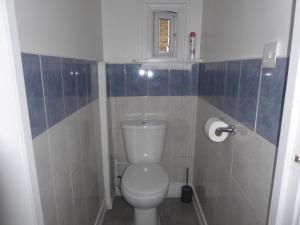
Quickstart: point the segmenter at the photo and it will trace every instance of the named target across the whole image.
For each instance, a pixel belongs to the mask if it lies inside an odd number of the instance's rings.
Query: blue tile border
[[[240,60],[236,61],[232,61],[227,63],[226,83],[225,92],[224,108],[224,112],[231,116],[233,118],[237,120],[238,106],[239,85],[241,70],[242,61]]]
[[[34,138],[70,115],[94,100],[98,99],[99,95],[98,78],[98,69],[97,62],[92,61],[58,57],[32,54],[22,53],[22,60],[26,93],[30,120],[32,138]]]
[[[47,125],[48,129],[65,118],[64,106],[63,95],[63,90],[60,58],[56,57],[48,56],[41,56],[41,63],[43,83],[43,87],[44,91]]]
[[[191,71],[185,70],[171,70],[170,73],[170,87],[169,85],[170,91],[170,95],[173,96],[190,96],[191,94]]]
[[[125,67],[125,95],[128,96],[146,96],[148,92],[147,87],[148,89],[147,84],[148,79],[146,75],[141,75],[139,72],[141,65],[139,64],[126,64]]]
[[[278,141],[286,81],[288,66],[288,57],[277,59],[276,69],[266,69],[262,68],[262,59],[251,59],[212,63],[206,63],[202,64],[203,69],[199,71],[199,84],[198,95],[220,110],[224,112],[236,120],[277,146]],[[226,64],[226,69],[224,73],[224,64]]]
[[[238,116],[237,120],[254,131],[255,125],[258,97],[259,84],[261,72],[262,59],[254,59],[252,60],[246,60],[242,61],[241,74],[239,87],[238,110]]]
[[[199,71],[202,70],[202,64],[193,64],[191,70],[184,69],[180,70],[158,69],[151,70],[153,76],[147,76],[147,74],[140,73],[141,65],[139,64],[106,64],[106,73],[107,97],[143,96],[198,96],[199,75]]]
[[[47,129],[46,121],[46,117],[44,97],[42,83],[42,78],[40,66],[40,61],[39,56],[35,55],[22,53],[22,60],[24,76],[25,85],[30,122],[32,137],[34,138]]]
[[[170,86],[169,84],[170,80],[169,71],[167,70],[153,70],[153,76],[149,78],[148,79],[148,94],[151,96],[169,96],[170,94]]]
[[[170,69],[158,70],[153,70],[153,76],[148,77],[144,74],[139,74],[140,64],[106,64],[107,76],[107,96],[119,96],[199,96],[247,127],[265,138],[275,145],[277,142],[280,122],[286,77],[287,72],[288,58],[278,58],[276,68],[271,70],[266,69],[262,69],[262,59],[252,59],[218,62],[193,64],[190,70],[174,70]],[[265,75],[272,74],[272,76]]]
[[[259,100],[257,118],[257,133],[261,135],[274,144],[278,144],[279,131],[281,120],[282,108],[284,97],[285,87],[286,77],[287,79],[288,60],[280,57],[277,61],[275,69],[262,69]]]

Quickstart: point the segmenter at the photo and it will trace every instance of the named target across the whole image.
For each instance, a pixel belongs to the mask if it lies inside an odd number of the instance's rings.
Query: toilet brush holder
[[[182,186],[181,191],[181,201],[185,203],[190,203],[192,200],[193,189],[192,188],[188,183],[189,168],[187,168],[186,183],[186,185]]]

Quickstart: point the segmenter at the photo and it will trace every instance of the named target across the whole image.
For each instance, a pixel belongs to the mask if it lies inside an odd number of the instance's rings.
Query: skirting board
[[[94,225],[101,225],[103,224],[106,211],[107,207],[106,206],[106,199],[104,198],[98,212],[98,214],[95,222]]]
[[[202,208],[196,191],[194,186],[192,185],[191,184],[193,191],[193,196],[192,198],[193,202],[196,215],[200,225],[208,225],[208,223],[207,222]]]

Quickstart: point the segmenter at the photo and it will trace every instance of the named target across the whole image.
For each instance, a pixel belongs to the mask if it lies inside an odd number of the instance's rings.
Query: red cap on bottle
[[[190,37],[196,37],[196,32],[191,32],[190,35]]]

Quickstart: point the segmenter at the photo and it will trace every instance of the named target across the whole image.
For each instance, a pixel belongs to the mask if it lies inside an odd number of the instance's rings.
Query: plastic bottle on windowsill
[[[191,32],[189,38],[189,58],[190,60],[194,60],[195,59],[196,47],[196,34],[195,32]]]

